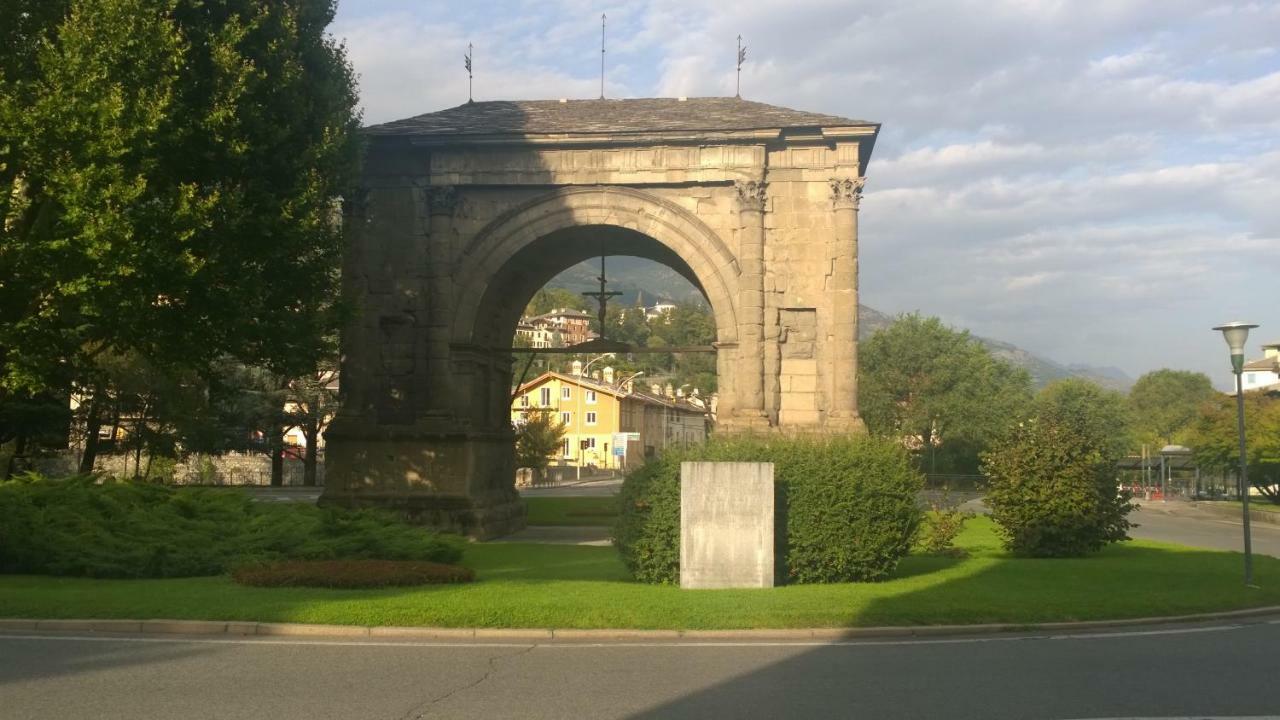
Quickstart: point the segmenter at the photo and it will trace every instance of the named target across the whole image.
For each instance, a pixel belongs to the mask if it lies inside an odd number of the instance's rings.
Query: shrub
[[[954,507],[950,508],[935,505],[926,515],[918,547],[926,553],[943,554],[955,554],[957,549],[954,545],[955,540],[963,529],[964,523],[971,515]]]
[[[990,481],[986,502],[999,529],[1007,549],[1019,555],[1039,557],[1073,557],[1086,555],[1109,543],[1127,539],[1128,520],[1126,516],[1134,507],[1115,479],[1115,457],[1111,457],[1099,434],[1086,426],[1089,420],[1080,414],[1043,412],[1016,427],[984,454],[983,468]]]
[[[0,572],[101,577],[179,577],[223,574],[239,564],[290,559],[332,559],[365,558],[454,562],[461,558],[461,544],[378,511],[325,509],[299,504],[258,503],[239,490],[167,487],[153,484],[80,477],[57,481],[30,475],[20,481],[0,484]]]
[[[266,564],[255,564],[239,567],[232,572],[232,579],[239,584],[264,587],[317,587],[346,589],[464,583],[474,581],[474,572],[466,567],[422,561],[362,560],[293,560]]]
[[[680,510],[680,463],[687,460],[773,462],[778,493],[777,518],[784,543],[778,552],[787,581],[801,583],[884,580],[912,545],[922,514],[916,502],[923,478],[912,469],[906,452],[893,442],[865,437],[824,439],[749,436],[714,439],[706,445],[669,452],[631,473],[624,482],[620,500],[621,514],[613,536],[624,563],[638,580],[654,583],[678,583],[679,577]]]

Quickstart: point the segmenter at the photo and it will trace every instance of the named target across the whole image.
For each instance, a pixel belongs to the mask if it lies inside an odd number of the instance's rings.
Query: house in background
[[[1260,390],[1280,390],[1280,342],[1262,345],[1263,358],[1249,361],[1245,363],[1241,377],[1242,386],[1245,392]],[[1231,384],[1234,389],[1234,375]]]
[[[548,371],[519,387],[511,412],[513,424],[518,426],[536,412],[549,412],[566,430],[564,442],[552,463],[577,467],[630,468],[669,447],[705,442],[707,435],[708,408],[696,398],[677,397],[673,392],[641,391],[629,380],[619,381],[613,368],[605,367],[596,378],[582,375],[580,362],[576,361],[571,373]]]
[[[585,342],[595,336],[591,329],[591,316],[583,311],[562,308],[537,316],[522,318],[517,327],[517,337],[527,338],[530,347],[566,347]]]

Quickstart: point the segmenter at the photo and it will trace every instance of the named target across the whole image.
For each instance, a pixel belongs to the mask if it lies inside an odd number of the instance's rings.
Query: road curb
[[[960,625],[889,626],[881,627],[715,630],[456,628],[394,626],[366,626],[284,623],[263,623],[236,621],[47,619],[0,618],[0,631],[84,632],[98,634],[274,636],[279,637],[395,639],[404,640],[473,640],[545,642],[656,641],[789,642],[806,641],[821,642],[881,638],[924,638],[993,635],[1021,632],[1075,632],[1123,627],[1162,625],[1248,618],[1280,614],[1280,605],[1240,610],[1184,615],[1107,620],[1035,623],[1003,623]]]

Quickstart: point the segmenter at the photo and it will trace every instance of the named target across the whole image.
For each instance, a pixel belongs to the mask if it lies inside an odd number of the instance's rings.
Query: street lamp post
[[[1245,345],[1250,329],[1258,327],[1258,325],[1236,321],[1212,328],[1222,332],[1230,350],[1233,372],[1235,376],[1237,407],[1237,424],[1239,448],[1239,462],[1240,490],[1243,512],[1243,532],[1245,575],[1245,586],[1252,586],[1251,532],[1250,527],[1249,504],[1250,487],[1247,474],[1247,458],[1242,381]]]
[[[589,367],[594,363],[609,356],[602,355],[588,361],[582,369],[578,386],[578,413],[574,420],[575,426],[580,430],[577,434],[578,458],[576,473],[576,480],[581,482],[581,473],[585,458],[585,449],[582,445],[582,431],[585,427],[582,417],[583,407],[583,396],[585,392],[585,379],[588,375]]]

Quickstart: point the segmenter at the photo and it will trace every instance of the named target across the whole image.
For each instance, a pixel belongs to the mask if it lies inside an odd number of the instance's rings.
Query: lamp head
[[[1250,329],[1258,327],[1258,325],[1239,321],[1235,321],[1218,326],[1212,329],[1222,332],[1225,340],[1229,346],[1234,374],[1238,375],[1243,371],[1245,346]]]
[[[1249,330],[1258,327],[1258,325],[1239,321],[1235,321],[1212,328],[1216,331],[1221,331],[1229,347],[1232,356],[1238,355],[1243,356]]]

